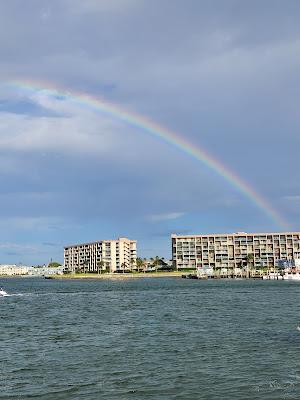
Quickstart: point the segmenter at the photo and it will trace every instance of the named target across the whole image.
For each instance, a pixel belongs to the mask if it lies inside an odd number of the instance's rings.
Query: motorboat
[[[9,296],[7,292],[1,288],[0,289],[0,297],[2,297]]]
[[[283,279],[286,280],[293,280],[300,281],[300,272],[285,272],[283,276]]]
[[[300,272],[298,271],[289,270],[285,270],[280,273],[276,272],[278,273],[270,272],[269,274],[265,275],[262,276],[262,279],[267,280],[289,280],[300,281]]]

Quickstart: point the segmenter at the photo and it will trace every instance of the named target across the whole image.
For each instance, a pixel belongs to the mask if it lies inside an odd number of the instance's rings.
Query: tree
[[[244,275],[244,264],[243,260],[239,260],[241,261],[236,261],[235,270],[235,276],[238,276],[243,277]]]
[[[259,270],[260,274],[261,276],[263,272],[265,268],[265,267],[263,262],[260,262],[259,266],[256,268]],[[267,267],[267,272],[269,275],[269,271]]]
[[[249,266],[250,266],[250,270],[253,270],[254,266],[254,256],[251,252],[250,254],[247,254],[247,260],[246,258],[247,262],[248,276],[249,278],[250,276]]]
[[[89,264],[89,260],[85,260],[83,264],[83,272],[86,273],[86,268]]]
[[[131,272],[134,268],[135,265],[136,267],[136,261],[133,257],[132,259],[131,257],[130,262]]]
[[[75,274],[80,272],[80,267],[77,265],[76,264],[74,269],[75,273]]]
[[[48,265],[48,267],[53,268],[57,268],[61,266],[62,265],[58,262],[50,262]]]
[[[152,265],[154,266],[156,271],[157,271],[158,264],[159,266],[161,263],[161,259],[157,256],[155,256],[154,261],[152,258],[153,262]]]
[[[145,265],[145,260],[144,262],[145,258],[144,260],[138,257],[137,256],[136,263],[136,264],[138,272],[140,272],[141,269],[144,269]]]
[[[100,273],[102,273],[103,267],[105,264],[103,260],[102,260],[98,262],[97,263],[97,271],[98,275]]]
[[[124,261],[121,265],[122,269],[123,274],[126,267],[126,263]]]

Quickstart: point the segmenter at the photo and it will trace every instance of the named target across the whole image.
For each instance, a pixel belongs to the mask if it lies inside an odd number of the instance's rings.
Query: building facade
[[[30,271],[31,267],[26,266],[22,266],[13,264],[14,265],[1,264],[0,267],[0,275],[12,276],[21,275],[28,275],[29,271]]]
[[[172,258],[174,267],[179,269],[207,268],[211,269],[226,268],[231,269],[245,267],[249,254],[253,255],[253,265],[257,268],[275,266],[279,260],[295,260],[300,258],[300,232],[268,233],[249,233],[240,232],[232,234],[190,235],[172,235]]]
[[[116,240],[104,240],[87,243],[68,246],[64,248],[64,268],[66,272],[100,272],[104,271],[115,272],[123,272],[132,270],[136,268],[136,255],[137,241],[126,238],[120,238]]]

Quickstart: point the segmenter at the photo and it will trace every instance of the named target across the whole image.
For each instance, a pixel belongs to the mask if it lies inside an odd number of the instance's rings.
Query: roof
[[[300,235],[300,234],[299,230],[298,232],[272,232],[264,233],[266,232],[260,233],[261,232],[251,233],[242,232],[228,233],[219,233],[203,234],[185,235],[181,235],[173,234],[172,233],[171,238],[188,238],[205,237],[226,236],[257,236],[278,235],[291,235],[295,234]]]

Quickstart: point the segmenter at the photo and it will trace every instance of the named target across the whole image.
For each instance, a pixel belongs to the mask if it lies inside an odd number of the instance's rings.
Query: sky
[[[142,257],[171,256],[170,234],[181,234],[299,230],[300,214],[300,182],[298,178],[300,143],[299,127],[300,73],[300,1],[255,0],[244,2],[237,0],[151,0],[26,0],[9,0],[0,4],[0,262],[32,265],[53,260],[63,261],[63,247],[70,244],[125,236],[138,241],[138,255]],[[99,98],[142,118],[146,118],[176,134],[194,148],[206,151],[226,170],[230,170],[270,205],[264,209],[212,167],[142,128],[64,95],[61,91]],[[286,223],[284,227],[266,211],[271,206]],[[23,88],[26,84],[36,89]]]

